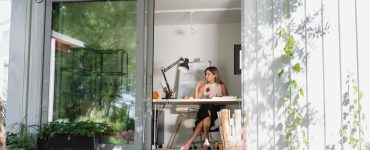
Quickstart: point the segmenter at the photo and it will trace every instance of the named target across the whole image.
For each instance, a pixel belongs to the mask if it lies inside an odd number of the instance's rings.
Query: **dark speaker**
[[[234,75],[239,75],[241,74],[240,63],[240,59],[241,45],[239,44],[234,44]]]

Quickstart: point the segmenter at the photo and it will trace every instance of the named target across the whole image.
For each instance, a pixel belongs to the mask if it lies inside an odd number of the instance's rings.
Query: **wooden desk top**
[[[213,99],[155,99],[151,102],[153,102],[153,104],[164,105],[162,104],[179,105],[191,105],[208,104],[239,104],[241,103],[241,99],[229,98],[217,98]]]

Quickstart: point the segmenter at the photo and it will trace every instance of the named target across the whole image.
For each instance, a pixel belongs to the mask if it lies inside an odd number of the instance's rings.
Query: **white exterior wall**
[[[11,10],[11,22],[9,42],[9,54],[8,77],[7,109],[6,119],[7,131],[15,130],[16,129],[11,127],[16,123],[22,122],[30,124],[40,124],[41,109],[41,91],[42,75],[43,71],[42,70],[44,39],[44,19],[45,1],[38,3],[35,1],[12,1]]]
[[[341,100],[347,90],[346,83],[346,76],[350,73],[353,78],[358,81],[359,90],[363,93],[363,97],[360,101],[365,115],[369,118],[370,110],[370,78],[370,72],[366,67],[370,62],[369,41],[367,37],[370,33],[368,18],[370,2],[365,0],[349,1],[341,0],[337,1],[307,0],[298,1],[290,0],[245,0],[243,5],[245,18],[242,24],[242,39],[244,51],[243,82],[244,111],[248,120],[248,149],[284,149],[284,131],[283,127],[286,116],[285,109],[287,105],[280,99],[287,93],[287,88],[282,88],[281,81],[277,76],[279,70],[278,65],[282,63],[280,59],[285,43],[277,42],[279,28],[284,21],[283,16],[289,12],[295,25],[294,29],[307,17],[312,17],[312,22],[297,30],[291,30],[291,34],[295,37],[296,43],[295,47],[296,53],[300,53],[303,59],[308,61],[303,61],[300,74],[291,73],[292,77],[297,78],[298,85],[303,87],[305,94],[304,98],[299,103],[303,108],[302,113],[305,117],[302,125],[307,134],[308,144],[304,149],[325,149],[326,145],[337,144],[336,149],[340,149],[340,139],[339,130],[344,123],[341,114],[343,108]],[[370,142],[370,118],[361,122],[365,132],[364,137],[365,142]],[[318,37],[313,39],[310,35],[310,29],[314,29]],[[344,144],[344,149],[350,149],[349,145]],[[291,61],[299,61],[298,56]],[[320,37],[322,31],[326,33]],[[357,98],[358,94],[352,97]]]

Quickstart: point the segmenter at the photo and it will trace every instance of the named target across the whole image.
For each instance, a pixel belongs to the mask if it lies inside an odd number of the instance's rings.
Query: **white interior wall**
[[[240,44],[241,30],[240,23],[238,24],[215,24],[193,25],[196,32],[195,34],[191,34],[189,25],[159,26],[155,26],[154,37],[154,49],[153,80],[153,90],[161,92],[160,82],[165,87],[163,76],[160,70],[161,67],[166,67],[176,61],[180,57],[188,58],[191,62],[194,58],[200,58],[201,61],[211,61],[211,65],[215,66],[220,70],[221,78],[228,88],[229,95],[241,96],[241,75],[234,75],[234,44]],[[167,79],[171,87],[174,89],[176,76],[177,68],[171,68],[166,74]]]

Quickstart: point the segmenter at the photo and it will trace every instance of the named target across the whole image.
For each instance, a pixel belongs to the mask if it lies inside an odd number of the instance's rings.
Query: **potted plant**
[[[89,121],[81,121],[76,123],[60,122],[52,122],[45,124],[42,126],[38,135],[38,140],[37,144],[39,149],[46,149],[50,150],[63,149],[98,149],[99,140],[99,136],[103,134],[108,134],[111,130],[109,126],[105,123],[100,123]]]
[[[33,125],[29,126],[27,124],[23,123],[18,123],[13,126],[16,126],[18,128],[16,132],[7,132],[6,140],[7,148],[10,149],[32,149],[32,147],[34,147],[36,141],[29,130],[29,127],[33,128],[37,126]]]

